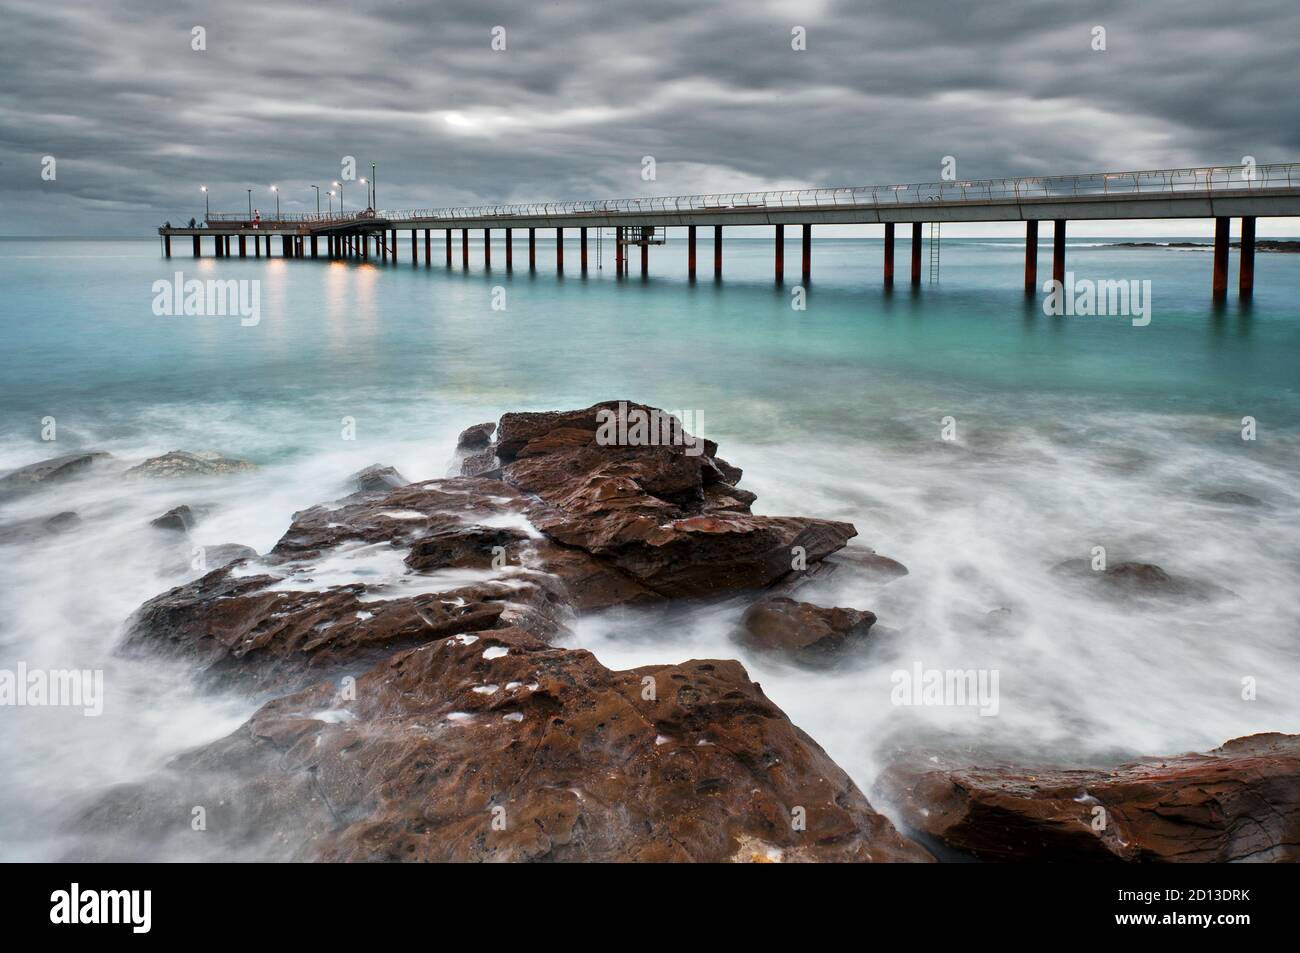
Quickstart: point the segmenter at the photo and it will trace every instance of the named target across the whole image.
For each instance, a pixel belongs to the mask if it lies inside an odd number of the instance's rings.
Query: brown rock
[[[747,610],[741,620],[738,639],[756,649],[794,653],[825,653],[840,650],[851,640],[858,641],[865,638],[877,618],[873,613],[849,608],[828,608],[775,595],[758,601]]]
[[[899,806],[905,824],[953,848],[989,861],[1300,862],[1300,735],[1260,734],[1234,740],[1206,754],[1188,754],[1165,759],[1145,758],[1108,771],[999,766],[987,768],[893,768],[885,774],[877,789]]]
[[[488,422],[477,424],[465,429],[459,436],[456,448],[457,452],[468,452],[481,450],[489,446],[491,442],[491,437],[496,428],[496,423]]]

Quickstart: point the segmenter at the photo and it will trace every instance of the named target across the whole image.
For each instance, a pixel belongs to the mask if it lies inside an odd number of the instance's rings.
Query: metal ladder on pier
[[[932,221],[929,225],[929,283],[939,283],[941,242],[941,223]]]

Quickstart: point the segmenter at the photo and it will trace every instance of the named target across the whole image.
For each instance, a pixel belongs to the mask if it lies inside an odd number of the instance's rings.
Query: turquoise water
[[[240,696],[195,696],[181,672],[113,656],[122,621],[144,599],[189,577],[142,527],[179,502],[212,504],[193,541],[271,547],[297,509],[346,493],[345,475],[373,462],[392,463],[413,480],[445,475],[457,431],[508,410],[569,408],[619,396],[696,413],[767,512],[853,520],[864,544],[906,562],[912,574],[888,585],[835,578],[813,591],[818,601],[874,610],[881,619],[870,653],[828,673],[747,655],[728,639],[735,605],[670,617],[632,612],[585,620],[574,637],[612,667],[712,656],[740,657],[773,698],[866,788],[896,749],[962,746],[1024,758],[1078,761],[1209,747],[1250,731],[1300,729],[1300,651],[1294,593],[1300,590],[1300,255],[1259,254],[1253,304],[1209,305],[1209,252],[1106,247],[1094,238],[1068,244],[1068,266],[1079,278],[1151,281],[1152,321],[1136,328],[1127,317],[1049,317],[1022,290],[1023,247],[1018,240],[945,240],[939,284],[906,286],[907,242],[898,242],[899,287],[883,294],[879,241],[817,240],[806,311],[790,306],[798,278],[798,242],[787,245],[785,288],[773,286],[770,240],[727,240],[722,282],[712,281],[710,243],[700,242],[701,280],[687,283],[684,242],[652,249],[650,278],[615,279],[608,243],[603,268],[579,275],[576,238],[566,244],[567,274],[556,277],[553,244],[541,240],[534,275],[519,237],[510,275],[499,240],[488,273],[476,242],[469,272],[443,267],[440,235],[431,268],[396,265],[160,256],[157,241],[0,241],[0,471],[80,448],[109,450],[116,460],[99,475],[0,504],[0,523],[74,509],[84,521],[75,535],[0,548],[0,664],[105,669],[107,699],[102,719],[46,710],[0,711],[0,843],[8,856],[56,855],[61,809],[107,784],[140,776],[181,750],[233,730],[257,704]],[[1050,568],[1096,547],[1229,589],[1233,595],[1193,604],[1116,604],[1057,577]],[[891,706],[889,673],[919,660],[929,667],[997,668],[1002,674],[1000,715]],[[244,328],[237,317],[156,317],[152,284],[179,271],[188,278],[260,280],[260,323]],[[168,449],[215,450],[259,463],[253,473],[184,485],[123,482],[115,470]],[[1260,506],[1225,505],[1212,497],[1225,490],[1255,496]],[[1240,439],[1244,416],[1257,420],[1258,440]],[[988,612],[1009,608],[1011,623],[991,628]],[[57,441],[40,440],[45,417],[57,420]],[[1240,697],[1245,677],[1259,684],[1253,702]],[[943,418],[952,417],[957,439],[941,440]],[[1045,242],[1038,276],[1050,276]]]

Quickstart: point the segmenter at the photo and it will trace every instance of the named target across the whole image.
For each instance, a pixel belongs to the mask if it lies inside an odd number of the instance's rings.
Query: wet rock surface
[[[62,535],[74,531],[81,524],[81,519],[77,513],[72,511],[66,511],[55,514],[17,521],[0,525],[0,545],[37,541],[49,537]]]
[[[123,652],[175,656],[195,663],[202,681],[277,695],[232,736],[182,756],[163,773],[100,798],[80,818],[90,855],[96,830],[134,830],[142,853],[186,853],[187,815],[176,826],[154,806],[175,802],[210,804],[231,852],[261,837],[258,849],[281,857],[348,860],[930,860],[928,852],[899,835],[814,741],[794,726],[735,661],[697,661],[617,672],[605,668],[589,652],[559,647],[576,613],[763,587],[790,573],[792,547],[803,546],[809,566],[856,534],[850,524],[800,517],[759,517],[748,512],[753,496],[735,488],[741,472],[717,458],[715,446],[603,446],[595,441],[597,407],[576,412],[503,416],[495,443],[476,451],[497,461],[500,477],[464,476],[382,489],[376,486],[300,512],[271,552],[225,565],[149,601],[129,621]],[[871,614],[826,609],[846,633]]]
[[[350,476],[349,481],[359,492],[386,492],[407,485],[410,481],[401,475],[394,467],[377,464],[366,468]]]
[[[877,618],[872,612],[848,608],[828,608],[782,596],[764,598],[751,606],[742,617],[737,638],[753,648],[766,651],[777,651],[803,656],[838,652],[849,643],[865,639]]]
[[[22,467],[0,476],[0,497],[19,494],[33,490],[43,485],[62,481],[83,473],[91,468],[95,463],[110,459],[112,455],[104,452],[82,452],[62,455]]]
[[[1088,560],[1078,559],[1060,563],[1052,569],[1058,575],[1095,587],[1103,593],[1117,597],[1142,597],[1162,599],[1190,599],[1200,601],[1222,598],[1233,598],[1234,594],[1229,590],[1208,582],[1170,574],[1158,565],[1132,561],[1119,562],[1101,570],[1093,571]]]
[[[900,809],[904,825],[956,850],[983,860],[1016,861],[1235,862],[1295,862],[1300,859],[1300,735],[1260,734],[1231,741],[1207,753],[1143,759],[1108,770],[1031,769],[1021,766],[953,768],[922,762],[920,767],[895,766],[885,774],[875,790]]]
[[[150,525],[156,528],[172,532],[187,533],[197,522],[197,516],[187,504],[173,508],[150,521]]]

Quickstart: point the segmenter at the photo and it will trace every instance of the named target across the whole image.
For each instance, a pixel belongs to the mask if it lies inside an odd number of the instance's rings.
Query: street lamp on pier
[[[251,222],[252,216],[251,195],[252,189],[248,188],[246,191],[248,195],[248,206],[249,218]]]
[[[276,196],[276,216],[277,222],[280,218],[280,206],[278,190],[278,186],[272,185],[270,189]]]
[[[319,204],[320,190],[319,186],[314,184],[310,186],[315,190],[316,194],[316,212],[319,217],[320,211]]]
[[[342,183],[338,181],[333,181],[332,184],[334,187],[339,189],[340,205],[340,214],[342,214],[344,209],[344,196]]]
[[[367,190],[367,207],[371,208],[373,207],[370,202],[370,193],[369,180],[363,177],[358,180],[362,183],[366,184]]]
[[[205,185],[200,187],[205,196],[205,224],[210,217],[210,209],[209,202],[208,189]]]
[[[373,208],[377,208],[377,177],[376,173],[377,165],[372,162],[371,190],[370,207]]]
[[[329,212],[332,217],[333,214],[333,209],[332,200],[335,194],[333,190],[327,192],[329,204]]]

